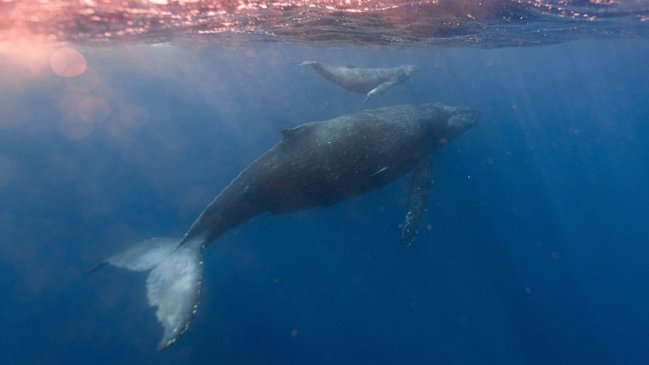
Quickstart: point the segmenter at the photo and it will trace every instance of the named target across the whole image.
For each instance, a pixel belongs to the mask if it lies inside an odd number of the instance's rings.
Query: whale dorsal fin
[[[352,64],[348,64],[347,67],[348,68],[352,69],[358,67]]]
[[[312,124],[308,123],[292,128],[282,129],[281,131],[283,138],[283,140],[289,140],[287,141],[293,140],[300,137],[301,136],[307,134],[311,129],[311,125]]]
[[[281,132],[282,135],[284,140],[292,139],[295,134],[298,132],[296,132],[297,126],[296,128],[292,128],[282,129]]]

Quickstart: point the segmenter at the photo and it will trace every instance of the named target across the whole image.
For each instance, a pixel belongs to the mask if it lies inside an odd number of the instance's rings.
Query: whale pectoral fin
[[[420,161],[414,169],[410,187],[409,198],[409,206],[403,226],[400,244],[407,247],[411,245],[416,236],[420,221],[426,209],[427,200],[432,182],[432,153]]]
[[[387,81],[381,84],[380,84],[375,88],[371,90],[366,94],[366,98],[363,103],[366,104],[369,99],[372,96],[379,94],[392,87],[398,83],[395,81]]]
[[[296,138],[300,133],[299,127],[295,127],[297,128],[282,129],[281,132],[282,136],[284,140],[290,140]]]
[[[163,350],[175,343],[187,330],[196,312],[202,288],[202,243],[190,242],[178,246],[180,240],[167,238],[158,238],[140,242],[121,252],[108,258],[105,263],[121,268],[136,271],[144,271],[151,270],[146,281],[147,296],[150,306],[156,307],[156,316],[164,331],[163,336],[158,345],[158,350]]]

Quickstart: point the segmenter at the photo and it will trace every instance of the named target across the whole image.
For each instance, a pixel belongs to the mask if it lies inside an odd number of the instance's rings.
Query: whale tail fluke
[[[164,331],[163,336],[158,345],[158,350],[163,350],[175,343],[187,330],[196,312],[202,288],[202,259],[203,243],[192,241],[179,245],[180,240],[171,238],[154,238],[149,240],[141,241],[110,257],[91,271],[95,271],[108,264],[124,269],[135,271],[150,271],[146,281],[147,298],[151,307],[157,307],[156,316]]]

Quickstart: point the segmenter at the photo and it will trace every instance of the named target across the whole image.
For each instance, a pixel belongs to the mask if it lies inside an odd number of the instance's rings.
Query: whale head
[[[399,67],[401,72],[400,71],[399,77],[400,81],[404,81],[410,77],[420,69],[417,66],[413,65],[403,65]]]
[[[439,102],[432,105],[436,117],[431,119],[432,126],[435,133],[435,138],[444,141],[448,141],[458,136],[471,128],[477,123],[479,116],[479,112],[470,108],[452,106]]]

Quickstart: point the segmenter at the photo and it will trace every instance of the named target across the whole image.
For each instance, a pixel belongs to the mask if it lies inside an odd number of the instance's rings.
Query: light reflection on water
[[[205,39],[206,35],[218,34],[230,42],[250,39],[323,41],[359,44],[399,44],[426,43],[459,45],[488,46],[549,43],[567,39],[566,28],[572,33],[626,35],[646,35],[645,23],[649,14],[649,6],[644,2],[629,0],[411,0],[226,0],[214,1],[192,0],[151,0],[129,1],[89,0],[68,1],[62,0],[1,0],[0,8],[0,40],[8,41],[30,36],[45,40],[63,40],[94,43],[115,40],[134,42],[164,42],[180,38]],[[529,33],[522,37],[512,37],[512,32]]]

